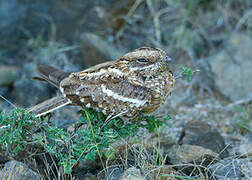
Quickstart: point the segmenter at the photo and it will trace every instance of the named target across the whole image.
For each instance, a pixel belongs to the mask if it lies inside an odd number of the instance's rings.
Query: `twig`
[[[11,105],[15,108],[18,108],[16,106],[7,99],[1,95],[0,96],[0,97]]]
[[[146,2],[150,12],[151,12],[151,14],[153,17],[153,21],[155,29],[155,33],[156,39],[158,42],[161,42],[161,33],[160,26],[159,17],[160,17],[158,13],[158,16],[154,8],[153,7],[152,1],[151,0],[147,0]]]
[[[135,2],[131,8],[130,9],[127,15],[128,17],[132,17],[137,8],[143,1],[144,0],[139,0],[135,1]]]
[[[234,106],[241,105],[246,105],[252,103],[252,94],[250,94],[249,97],[236,101],[235,102],[228,105],[226,107],[229,109],[233,108]]]
[[[251,16],[252,16],[252,9],[250,9],[246,11],[242,17],[238,22],[236,25],[235,30],[235,31],[239,31],[241,28],[244,23],[245,25],[245,21],[250,18],[248,17]]]
[[[138,7],[144,0],[136,0],[135,2],[129,10],[127,14],[128,15],[120,16],[118,17],[113,19],[113,21],[115,21],[119,19],[123,19],[125,21],[122,26],[118,31],[115,36],[116,42],[119,47],[121,46],[120,42],[119,38],[120,40],[120,38],[123,34],[126,28],[125,27],[125,26],[128,22],[130,25],[130,20],[133,16],[135,12]]]

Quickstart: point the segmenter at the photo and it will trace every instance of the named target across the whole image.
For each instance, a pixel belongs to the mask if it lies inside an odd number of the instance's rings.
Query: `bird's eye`
[[[140,58],[136,61],[143,63],[148,62],[145,58]]]

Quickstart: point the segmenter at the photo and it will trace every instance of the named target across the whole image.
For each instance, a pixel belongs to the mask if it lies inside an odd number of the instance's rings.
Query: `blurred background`
[[[172,70],[176,77],[181,76],[181,67],[188,67],[197,72],[193,75],[192,80],[188,82],[185,78],[178,78],[173,92],[156,114],[162,117],[168,114],[172,117],[167,126],[161,128],[159,140],[164,151],[164,155],[169,157],[169,163],[174,165],[181,163],[179,159],[185,160],[193,154],[202,153],[194,145],[199,146],[220,154],[221,158],[230,157],[219,163],[212,164],[214,160],[209,160],[211,166],[210,171],[223,177],[235,177],[251,179],[252,155],[252,26],[252,0],[131,0],[33,0],[0,0],[0,95],[4,97],[18,107],[27,108],[55,95],[59,92],[48,83],[33,81],[32,77],[37,76],[36,67],[39,64],[51,65],[69,72],[82,70],[102,62],[116,59],[125,53],[142,46],[158,47],[166,51],[174,60],[170,65]],[[67,127],[78,119],[77,107],[65,107],[56,111],[50,120],[54,124],[61,127]],[[7,112],[12,109],[13,105],[0,97],[0,111]],[[154,136],[141,135],[137,138],[143,138],[148,144],[157,142]],[[184,154],[176,155],[177,151],[184,148]]]
[[[55,88],[45,83],[31,81],[32,77],[37,75],[36,70],[36,64],[51,65],[67,71],[78,71],[99,63],[109,60],[114,60],[130,50],[143,46],[149,46],[163,48],[175,61],[170,65],[175,75],[179,76],[182,67],[189,67],[195,70],[201,70],[193,76],[192,81],[188,82],[182,78],[178,79],[173,93],[159,113],[166,114],[171,112],[176,115],[182,107],[187,108],[197,107],[201,104],[207,104],[212,107],[216,104],[225,105],[242,99],[251,97],[252,83],[251,79],[252,75],[252,0],[195,0],[191,1],[177,0],[126,0],[122,1],[114,0],[53,0],[34,1],[24,0],[0,0],[0,94],[19,107],[29,107],[55,95],[57,92]],[[11,105],[4,100],[0,99],[0,111],[11,109]],[[69,111],[64,111],[68,120],[72,118],[71,107]],[[195,117],[199,118],[197,112]]]

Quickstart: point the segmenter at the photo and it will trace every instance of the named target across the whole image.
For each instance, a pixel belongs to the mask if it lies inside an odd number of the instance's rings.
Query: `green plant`
[[[2,149],[7,152],[15,155],[16,154],[20,151],[24,150],[25,146],[31,143],[32,142],[31,135],[31,127],[35,127],[33,126],[38,122],[31,113],[26,113],[25,110],[21,109],[14,109],[8,114],[0,113],[0,149]]]
[[[153,132],[165,123],[170,117],[168,116],[162,119],[158,119],[153,116],[142,116],[134,121],[125,122],[124,120],[118,117],[107,121],[107,116],[100,112],[98,112],[92,109],[83,108],[80,112],[80,119],[79,121],[81,128],[76,128],[74,132],[70,133],[61,128],[52,126],[46,121],[36,118],[30,113],[26,113],[24,109],[15,109],[9,114],[0,113],[0,149],[6,152],[12,152],[14,155],[20,152],[27,152],[27,145],[30,146],[29,150],[31,155],[34,152],[45,152],[57,158],[58,166],[62,166],[65,174],[70,174],[74,166],[81,160],[94,160],[99,157],[103,168],[105,168],[102,160],[104,155],[109,158],[113,157],[115,150],[109,147],[109,144],[121,139],[135,136],[140,128],[146,128],[149,132]],[[160,158],[160,151],[158,151],[157,158]],[[144,120],[147,123],[143,123]]]
[[[183,67],[181,68],[182,72],[182,75],[186,77],[186,79],[188,82],[191,81],[193,74],[197,71],[194,71],[191,69],[187,67]]]
[[[55,140],[52,145],[54,152],[58,152],[57,156],[60,161],[60,164],[63,165],[66,173],[70,173],[72,168],[75,164],[77,162],[83,159],[88,160],[95,160],[97,156],[99,157],[103,168],[105,168],[102,159],[103,154],[100,152],[105,152],[104,155],[111,158],[114,154],[114,150],[109,148],[109,144],[114,142],[122,138],[125,138],[136,135],[140,127],[148,129],[150,132],[154,132],[158,127],[165,123],[168,117],[165,119],[160,120],[155,118],[154,116],[144,116],[133,122],[125,123],[122,119],[118,118],[112,119],[107,122],[107,116],[100,112],[98,112],[92,109],[84,108],[79,112],[81,114],[80,121],[80,125],[83,127],[85,124],[86,128],[81,128],[77,129],[75,133],[66,139],[71,139],[71,144],[69,144],[69,152],[67,156],[64,151],[58,149],[56,148],[60,146],[57,144],[55,149]],[[146,121],[148,124],[142,124],[142,121]],[[53,131],[53,137],[55,132],[60,132],[58,131]],[[58,139],[57,142],[61,142]],[[47,134],[50,135],[50,133]]]
[[[238,106],[234,106],[234,110],[236,113],[233,118],[233,122],[234,121],[237,126],[238,124],[239,129],[242,133],[251,132],[252,132],[252,129],[250,121],[251,121],[251,117],[252,107],[251,105],[246,106],[242,106],[236,105]]]

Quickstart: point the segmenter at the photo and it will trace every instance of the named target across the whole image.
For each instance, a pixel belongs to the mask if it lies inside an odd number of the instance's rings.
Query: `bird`
[[[31,112],[35,114],[35,117],[40,117],[55,110],[67,105],[83,106],[87,108],[91,108],[103,113],[110,117],[115,117],[119,116],[128,119],[135,119],[141,114],[149,114],[157,110],[171,93],[175,84],[175,79],[172,72],[169,67],[169,64],[172,58],[166,54],[166,52],[158,48],[148,47],[141,47],[127,53],[115,60],[99,64],[79,72],[66,72],[51,66],[43,65],[38,65],[37,70],[40,76],[36,79],[49,82],[60,90],[60,94],[28,109],[27,112]]]

